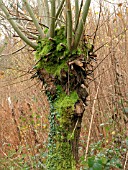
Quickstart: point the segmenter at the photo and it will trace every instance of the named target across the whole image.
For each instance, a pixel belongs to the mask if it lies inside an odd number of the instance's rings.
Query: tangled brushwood
[[[50,113],[49,120],[50,124],[49,143],[48,148],[49,152],[48,154],[47,169],[50,169],[52,166],[52,170],[67,169],[75,169],[75,164],[78,160],[78,143],[80,134],[81,126],[82,119],[85,108],[86,103],[86,99],[88,95],[87,88],[87,75],[93,70],[88,70],[88,66],[91,66],[91,63],[95,56],[90,56],[90,52],[92,52],[92,46],[88,46],[88,44],[83,45],[83,41],[77,50],[72,51],[72,52],[68,50],[67,46],[67,42],[65,36],[65,28],[63,27],[59,29],[56,29],[54,38],[47,38],[38,41],[38,46],[37,50],[35,57],[36,63],[35,68],[36,72],[32,77],[37,77],[42,81],[45,88],[46,96],[47,94],[50,104]]]

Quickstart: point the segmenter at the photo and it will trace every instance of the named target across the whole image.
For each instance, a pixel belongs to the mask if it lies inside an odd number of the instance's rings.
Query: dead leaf
[[[75,111],[79,117],[80,115],[81,117],[81,115],[84,111],[85,109],[82,101],[78,101],[75,105]]]
[[[123,17],[121,12],[118,12],[117,15],[121,20]]]
[[[0,71],[0,75],[4,75],[4,71]]]
[[[115,17],[113,20],[113,23],[116,22],[117,19]]]
[[[123,4],[124,3],[120,3],[119,2],[118,7],[121,7]]]
[[[4,76],[4,71],[0,71],[0,78],[3,78]]]
[[[74,60],[74,61],[69,62],[69,65],[74,64],[78,65],[79,67],[83,67],[83,63],[82,62],[78,60]]]

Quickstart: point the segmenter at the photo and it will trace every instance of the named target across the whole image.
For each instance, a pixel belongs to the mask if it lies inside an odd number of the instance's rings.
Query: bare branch
[[[24,46],[17,50],[13,52],[8,54],[4,54],[0,55],[0,57],[3,57],[13,55],[20,51],[26,47],[26,45],[24,45]]]
[[[49,11],[48,0],[44,0],[45,7],[47,16],[46,20],[47,18],[47,24],[49,27],[49,15],[50,17]]]
[[[29,12],[30,17],[32,18],[33,22],[37,29],[42,39],[44,36],[41,26],[40,26],[38,21],[34,14],[33,10],[32,9],[27,1],[28,0],[23,0],[24,3],[26,7],[28,12]]]
[[[64,4],[65,0],[62,0],[61,4],[60,5],[56,14],[56,20],[60,14]]]
[[[76,27],[79,15],[79,4],[78,0],[75,0],[75,27]]]
[[[71,4],[70,0],[66,0],[67,14],[67,41],[68,49],[71,50],[72,38],[72,15],[71,8]]]
[[[25,36],[25,33],[24,35],[18,27],[16,22],[12,19],[11,18],[10,14],[9,13],[2,0],[0,0],[0,7],[2,11],[3,11],[6,16],[7,19],[12,26],[13,28],[17,33],[21,39],[33,48],[36,49],[37,45],[37,44],[34,43],[29,39]]]
[[[50,30],[50,37],[54,38],[52,37],[54,37],[55,27],[55,0],[51,0],[51,17]]]
[[[75,49],[76,49],[80,41],[80,40],[83,30],[86,20],[88,12],[90,6],[91,0],[86,0],[85,4],[84,4],[82,17],[78,26],[78,28],[75,35],[74,48]]]
[[[78,27],[80,16],[83,5],[83,0],[81,0],[81,2],[79,12],[77,20],[75,17],[75,22],[76,20],[75,24],[75,28],[74,31],[75,29],[75,33]]]

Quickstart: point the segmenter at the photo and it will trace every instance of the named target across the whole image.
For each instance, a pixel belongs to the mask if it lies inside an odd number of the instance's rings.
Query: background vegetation
[[[110,2],[99,4],[96,5],[100,8],[91,8],[88,17],[87,24],[85,28],[85,40],[95,43],[95,49],[97,56],[91,67],[93,74],[88,79],[89,88],[88,86],[89,95],[87,106],[84,116],[82,126],[82,130],[80,138],[80,146],[79,150],[80,160],[77,168],[82,170],[87,169],[93,170],[108,169],[116,170],[117,169],[127,169],[127,162],[128,154],[127,150],[128,144],[128,74],[127,76],[128,69],[127,64],[128,66],[128,24],[128,11],[127,2],[121,3],[112,3],[110,9]],[[47,156],[47,138],[49,126],[48,123],[48,119],[49,105],[42,89],[42,84],[36,80],[30,80],[31,75],[30,71],[34,63],[33,56],[33,52],[18,39],[8,35],[8,31],[3,33],[8,44],[4,44],[5,47],[3,52],[0,57],[0,118],[1,122],[0,127],[0,169],[45,169],[45,165]],[[1,41],[1,48],[3,47],[3,43]],[[23,47],[20,51],[17,49]]]

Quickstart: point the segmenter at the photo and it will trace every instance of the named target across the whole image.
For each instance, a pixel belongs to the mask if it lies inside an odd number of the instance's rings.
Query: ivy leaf
[[[47,34],[49,29],[47,28],[44,29],[44,34]]]
[[[88,158],[88,163],[89,167],[93,167],[95,157],[92,157]]]
[[[104,167],[100,164],[96,162],[95,164],[94,162],[93,169],[94,170],[102,170],[103,168]]]
[[[106,165],[106,164],[108,160],[106,157],[103,157],[101,158],[102,164]]]

